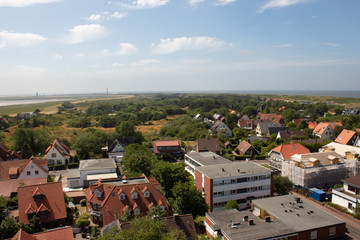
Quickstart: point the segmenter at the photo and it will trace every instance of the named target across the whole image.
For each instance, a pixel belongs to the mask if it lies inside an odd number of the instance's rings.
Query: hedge
[[[55,170],[65,170],[65,165],[64,165],[58,164],[60,165],[48,165],[48,168],[50,171]]]
[[[69,163],[68,166],[69,169],[74,168],[78,168],[79,167],[79,163],[77,162],[72,162],[74,163]]]

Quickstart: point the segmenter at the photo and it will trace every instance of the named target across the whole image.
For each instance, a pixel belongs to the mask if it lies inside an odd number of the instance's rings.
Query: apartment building
[[[231,161],[220,156],[212,152],[191,152],[186,154],[185,155],[185,170],[195,177],[195,168],[197,167],[211,165],[222,164],[227,163],[231,163]]]

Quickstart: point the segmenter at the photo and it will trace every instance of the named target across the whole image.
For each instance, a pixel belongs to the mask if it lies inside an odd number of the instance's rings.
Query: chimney
[[[271,222],[271,217],[270,216],[266,216],[265,219],[266,222]]]
[[[240,173],[240,169],[237,169],[238,173]]]
[[[249,225],[254,225],[254,219],[253,221],[252,219],[248,221]]]
[[[222,172],[225,172],[225,170],[226,169],[222,168]]]
[[[248,216],[246,215],[244,216],[243,217],[243,221],[248,221]]]

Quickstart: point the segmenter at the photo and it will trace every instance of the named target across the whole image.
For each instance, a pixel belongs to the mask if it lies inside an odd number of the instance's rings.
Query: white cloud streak
[[[120,19],[128,16],[129,14],[126,12],[118,12],[116,11],[112,13],[106,12],[104,12],[96,14],[93,14],[89,17],[85,19],[91,21],[96,21],[105,20]]]
[[[113,2],[111,1],[108,3],[112,4],[116,4],[126,8],[134,9],[138,9],[153,8],[160,7],[165,5],[171,0],[134,0],[131,4],[127,4],[117,1],[119,2]]]
[[[130,43],[120,43],[119,46],[119,50],[118,48],[117,54],[121,56],[130,55],[136,53],[138,50],[135,45],[134,45]]]
[[[153,43],[152,45],[153,49],[153,52],[157,54],[168,54],[184,50],[189,50],[218,49],[228,45],[224,42],[211,37],[201,36],[199,37],[184,37],[174,38],[160,39],[160,43],[157,45]]]
[[[269,1],[264,5],[261,7],[260,12],[262,12],[266,10],[266,9],[277,8],[281,8],[290,6],[303,3],[309,2],[309,0],[273,0]]]
[[[63,57],[60,55],[56,54],[52,56],[54,58],[52,59],[58,60],[62,60]]]
[[[62,1],[60,0],[0,0],[0,7],[27,7],[39,4],[45,4],[57,2]]]
[[[340,44],[328,42],[329,43],[325,43],[325,45],[332,47],[336,47],[340,46]]]
[[[97,24],[90,24],[88,25],[80,25],[76,26],[69,30],[69,34],[64,42],[68,43],[73,44],[79,43],[96,40],[105,37],[108,33],[108,32],[104,26]]]
[[[276,48],[285,48],[292,47],[292,44],[283,44],[274,46],[272,47]]]
[[[190,5],[194,7],[195,6],[198,4],[205,2],[205,0],[190,0],[188,1]]]
[[[10,47],[23,47],[35,45],[40,44],[40,43],[45,41],[47,39],[46,38],[38,34],[28,33],[13,33],[6,31],[0,31],[0,49]]]
[[[223,6],[229,4],[233,2],[236,2],[238,0],[219,0],[219,2],[215,5],[219,6]]]

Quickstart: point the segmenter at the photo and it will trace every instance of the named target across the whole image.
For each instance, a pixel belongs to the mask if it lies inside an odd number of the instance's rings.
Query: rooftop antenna
[[[108,96],[108,88],[106,88],[106,93]]]

